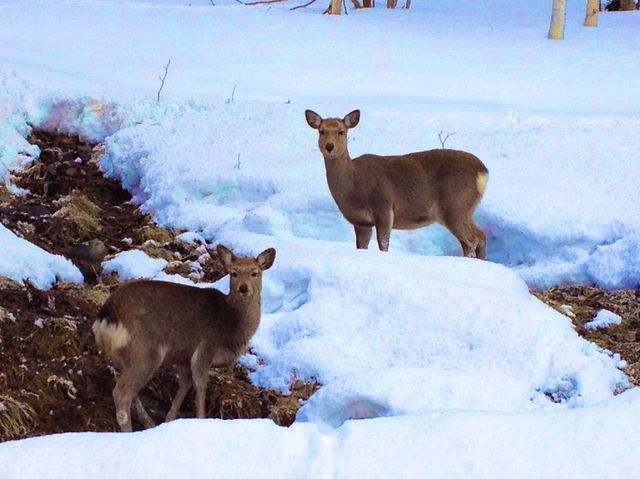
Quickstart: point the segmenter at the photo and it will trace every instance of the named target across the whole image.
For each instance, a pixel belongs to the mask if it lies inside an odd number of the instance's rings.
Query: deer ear
[[[228,270],[231,264],[236,258],[232,251],[227,248],[220,243],[217,247],[217,252],[225,267]]]
[[[305,117],[307,122],[311,128],[315,129],[319,129],[320,126],[322,122],[322,118],[318,114],[311,110],[305,110]]]
[[[269,248],[258,255],[256,259],[260,268],[264,271],[268,269],[273,265],[275,258],[276,254],[276,250],[273,248]]]
[[[358,125],[360,117],[360,110],[354,110],[348,114],[344,117],[343,122],[345,123],[346,127],[350,129],[355,127]]]

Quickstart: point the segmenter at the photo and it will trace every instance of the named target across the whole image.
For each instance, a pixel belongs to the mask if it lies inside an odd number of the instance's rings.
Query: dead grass
[[[269,413],[268,417],[281,426],[290,426],[295,421],[296,415],[301,405],[317,391],[321,386],[317,383],[305,383],[298,380],[292,385],[290,394],[277,397],[274,404]]]
[[[159,244],[163,244],[168,243],[174,241],[175,237],[173,233],[169,230],[164,228],[159,227],[153,224],[143,226],[134,233],[134,238],[137,242],[142,243],[151,240]]]
[[[0,442],[23,437],[28,433],[34,421],[35,413],[34,409],[27,403],[16,399],[6,394],[0,394]]]
[[[1,183],[0,184],[0,203],[2,202],[6,202],[10,200],[12,196],[5,185]]]
[[[76,190],[68,196],[64,198],[58,203],[62,206],[51,217],[61,220],[71,236],[75,237],[82,241],[94,238],[96,233],[100,232],[102,229],[100,217],[101,209],[84,194]]]

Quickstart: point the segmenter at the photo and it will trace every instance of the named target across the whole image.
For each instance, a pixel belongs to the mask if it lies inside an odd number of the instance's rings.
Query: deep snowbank
[[[625,386],[626,380],[616,368],[620,358],[606,355],[576,334],[569,320],[529,295],[526,284],[514,273],[499,265],[461,258],[429,258],[392,253],[327,251],[322,254],[298,245],[279,249],[280,256],[285,259],[265,275],[263,322],[252,343],[263,364],[258,366],[255,358],[245,357],[245,364],[257,368],[251,379],[258,384],[286,389],[297,378],[318,380],[324,387],[303,407],[301,419],[325,421],[335,425],[349,417],[391,415],[440,410],[520,411],[557,406],[548,398],[571,407],[592,404],[610,397],[614,390]],[[364,411],[358,403],[364,399]]]
[[[561,477],[622,479],[631,477],[640,467],[640,456],[630,452],[640,426],[640,393],[629,391],[600,405],[588,408],[551,413],[513,414],[454,412],[359,421],[351,421],[332,431],[323,431],[313,424],[295,424],[289,428],[280,428],[267,420],[242,421],[182,420],[144,432],[129,434],[64,434],[0,444],[0,465],[3,479],[74,479],[112,476],[115,470],[122,479],[143,477],[168,478],[184,477],[213,479],[220,478],[256,479],[264,478],[353,479],[359,478],[448,479],[453,477],[483,479]]]

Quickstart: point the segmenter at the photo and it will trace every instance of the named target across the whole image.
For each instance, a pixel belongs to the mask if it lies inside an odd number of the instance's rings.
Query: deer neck
[[[328,184],[330,191],[336,202],[341,209],[348,201],[348,199],[354,189],[355,179],[355,171],[348,150],[343,156],[333,159],[324,158]]]
[[[261,315],[261,295],[258,290],[252,296],[248,297],[233,294],[228,296],[228,303],[235,316],[236,322],[236,333],[242,342],[248,342],[250,338],[254,335],[258,328]]]

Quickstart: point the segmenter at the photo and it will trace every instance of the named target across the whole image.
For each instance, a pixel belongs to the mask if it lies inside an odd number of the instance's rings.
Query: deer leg
[[[373,229],[371,226],[364,226],[354,225],[354,228],[356,236],[356,243],[357,249],[367,249],[372,235]]]
[[[201,419],[205,417],[206,409],[205,405],[206,399],[206,389],[209,377],[209,371],[212,361],[212,356],[211,352],[207,351],[204,343],[201,343],[196,349],[196,350],[191,358],[191,372],[196,395],[195,403],[196,409],[196,417]]]
[[[132,432],[131,411],[131,407],[132,401],[136,398],[139,391],[149,380],[155,371],[155,363],[152,367],[148,365],[144,370],[135,368],[131,366],[123,371],[117,382],[113,392],[113,397],[116,410],[116,419],[120,427],[123,432]]]
[[[141,355],[132,355],[124,366],[113,390],[113,395],[116,411],[116,419],[120,427],[123,432],[132,432],[131,411],[131,407],[133,400],[137,398],[138,393],[147,383],[164,359],[164,355],[159,351],[152,351],[151,354]]]
[[[138,395],[133,402],[133,407],[138,419],[143,425],[147,429],[155,427],[155,423],[144,407]]]
[[[393,225],[393,210],[389,208],[382,211],[376,214],[374,219],[375,223],[377,240],[380,251],[388,251],[390,236]]]
[[[178,366],[178,374],[179,388],[177,393],[172,402],[171,407],[165,419],[165,422],[175,420],[179,412],[181,406],[185,398],[193,383],[191,372],[189,365],[184,364]]]
[[[477,257],[477,251],[480,245],[480,241],[476,233],[476,228],[471,226],[471,220],[464,219],[454,216],[455,217],[448,216],[444,222],[444,226],[454,235],[461,245],[463,256],[473,258]]]
[[[475,251],[476,255],[476,258],[484,260],[486,257],[486,237],[485,233],[481,230],[476,225],[472,223],[472,225],[475,231],[477,240],[478,240],[478,244]]]

